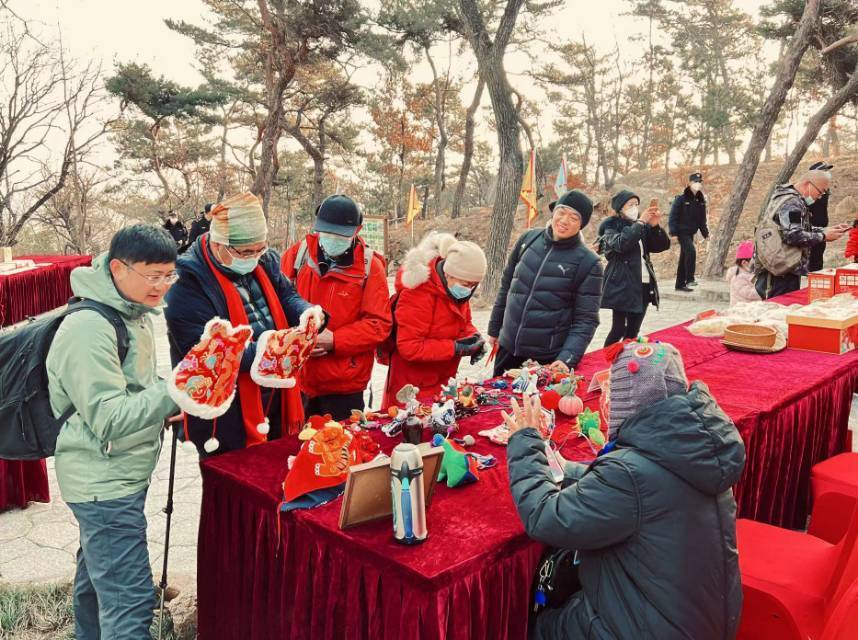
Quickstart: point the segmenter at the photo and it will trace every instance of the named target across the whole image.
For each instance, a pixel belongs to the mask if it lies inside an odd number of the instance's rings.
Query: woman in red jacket
[[[419,399],[428,401],[439,392],[443,383],[456,375],[461,357],[477,356],[485,351],[485,341],[471,322],[470,299],[486,272],[486,258],[481,248],[473,242],[458,241],[445,247],[441,254],[436,256],[418,247],[410,251],[403,266],[401,277],[402,286],[395,304],[394,318],[396,334],[396,346],[391,356],[383,407],[389,407],[397,403],[396,394],[406,383],[420,388]]]

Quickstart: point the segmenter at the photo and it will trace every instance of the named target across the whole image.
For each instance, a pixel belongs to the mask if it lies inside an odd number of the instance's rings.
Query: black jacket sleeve
[[[167,304],[164,311],[170,339],[172,365],[175,366],[200,339],[208,321],[219,315],[217,309],[196,278],[191,272],[179,270],[179,280],[170,289],[166,297]]]
[[[671,244],[669,236],[667,234],[661,226],[657,225],[658,226],[647,226],[646,237],[646,245],[649,253],[659,253],[669,250]]]
[[[312,305],[300,296],[290,281],[283,273],[280,267],[281,262],[279,254],[273,250],[269,250],[265,255],[265,269],[280,300],[289,326],[294,326],[298,324],[301,313]]]
[[[503,274],[502,279],[490,317],[487,334],[495,338],[499,336],[503,322],[504,315],[506,307],[507,297],[514,274],[524,248],[531,240],[529,232],[522,235],[517,241],[509,257]]]
[[[670,235],[675,236],[679,235],[680,217],[682,210],[682,195],[675,197],[672,204],[669,215],[668,226]]]
[[[639,526],[640,506],[631,472],[621,459],[609,455],[601,458],[577,480],[561,488],[552,482],[544,449],[544,442],[536,430],[531,428],[513,433],[507,448],[508,471],[511,491],[519,516],[528,535],[539,542],[561,548],[588,550],[603,548],[618,544],[633,534]]]
[[[592,258],[591,266],[580,283],[576,292],[571,325],[562,348],[557,358],[572,367],[577,366],[589,345],[599,324],[599,311],[601,304],[603,270],[600,262],[596,256],[591,254]]]
[[[642,224],[636,222],[632,224],[625,224],[620,221],[613,224],[605,225],[602,230],[602,246],[606,254],[610,252],[621,254],[637,249],[636,245],[638,245],[646,232],[646,227]]]
[[[704,205],[700,214],[700,219],[698,222],[699,229],[704,239],[708,239],[710,234],[708,226],[708,218],[709,202],[708,198],[704,198]]]

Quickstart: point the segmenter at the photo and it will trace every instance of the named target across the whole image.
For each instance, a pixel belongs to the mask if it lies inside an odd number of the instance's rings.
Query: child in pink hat
[[[754,247],[753,241],[747,240],[740,243],[737,248],[736,254],[735,267],[730,267],[727,274],[726,279],[730,286],[730,306],[742,302],[753,302],[761,299],[752,280],[751,261],[753,257]]]

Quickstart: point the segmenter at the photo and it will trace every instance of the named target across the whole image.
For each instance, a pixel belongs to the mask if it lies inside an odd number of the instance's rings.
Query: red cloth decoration
[[[49,485],[45,460],[27,461],[14,461],[0,460],[0,511],[15,508],[27,508],[29,501],[44,502],[50,502]]]
[[[355,462],[355,456],[352,451],[352,434],[337,423],[332,422],[318,430],[312,429],[315,433],[303,444],[286,476],[283,487],[285,502],[289,502],[301,496],[316,490],[333,487],[344,483],[347,477],[349,466]]]
[[[246,446],[252,446],[267,441],[267,435],[260,432],[257,426],[265,421],[265,411],[263,407],[260,389],[248,373],[241,372],[238,378],[238,388],[246,437]],[[207,235],[202,238],[203,245],[202,252],[225,297],[230,321],[234,326],[248,324],[248,320],[241,297],[233,283],[213,264],[209,254],[209,239]],[[282,435],[297,433],[304,421],[303,405],[298,387],[293,387],[281,392],[282,416],[284,421]],[[264,269],[258,265],[253,273],[262,289],[276,329],[284,329],[289,326],[280,301]]]

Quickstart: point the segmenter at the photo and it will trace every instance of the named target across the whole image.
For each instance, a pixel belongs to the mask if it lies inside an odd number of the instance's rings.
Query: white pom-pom
[[[265,418],[264,422],[262,422],[257,425],[257,429],[258,433],[264,435],[268,434],[270,430],[270,426],[269,419]]]
[[[296,383],[294,378],[290,378],[283,379],[283,383],[282,388],[290,388],[294,387]]]
[[[214,437],[210,437],[204,444],[204,449],[207,453],[211,453],[218,449],[219,445],[219,441]]]
[[[469,434],[464,436],[463,440],[463,444],[466,446],[472,446],[475,444],[475,440],[472,435]]]
[[[195,445],[192,441],[188,440],[185,440],[182,444],[182,449],[189,453],[198,451],[197,450]]]

